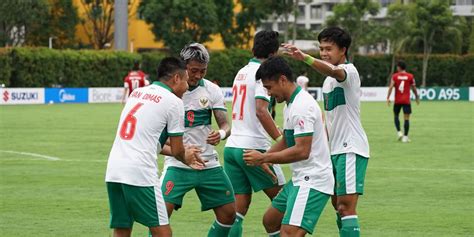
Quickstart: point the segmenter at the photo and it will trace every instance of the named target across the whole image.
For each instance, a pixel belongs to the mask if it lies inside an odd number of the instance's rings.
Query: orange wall
[[[132,1],[133,5],[130,10],[129,15],[128,40],[129,50],[131,46],[131,42],[133,42],[134,53],[140,48],[147,48],[162,49],[164,46],[162,42],[156,41],[154,36],[150,29],[151,25],[148,25],[145,21],[138,19],[136,14],[139,3],[139,0]],[[224,49],[225,47],[221,39],[220,35],[213,35],[212,37],[213,41],[205,43],[206,47],[207,47],[211,50],[217,50]],[[88,44],[89,42],[88,38],[81,23],[76,28],[76,37],[80,39],[84,43]],[[73,0],[74,4],[78,7],[78,13],[80,17],[84,15],[84,10],[80,0]],[[239,10],[241,8],[236,6],[235,10]]]

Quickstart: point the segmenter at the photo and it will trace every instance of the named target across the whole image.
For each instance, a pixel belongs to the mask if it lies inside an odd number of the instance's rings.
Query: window
[[[322,6],[318,5],[319,6],[311,6],[311,10],[310,13],[311,19],[322,19]]]
[[[305,18],[305,6],[299,6],[298,8],[297,19],[300,20],[304,20]]]

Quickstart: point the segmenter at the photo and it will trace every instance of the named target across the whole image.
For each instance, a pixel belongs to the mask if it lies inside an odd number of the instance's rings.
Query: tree
[[[454,20],[451,9],[449,7],[449,0],[419,0],[412,3],[415,5],[411,9],[410,13],[414,24],[415,34],[421,38],[423,49],[422,83],[422,87],[426,86],[426,79],[429,59],[431,55],[433,47],[435,43],[435,36],[436,34],[450,29],[454,24]]]
[[[213,1],[207,0],[177,0],[173,1],[153,0],[143,0],[140,4],[139,11],[147,23],[152,24],[152,32],[154,33],[156,40],[163,40],[165,45],[170,48],[172,52],[178,52],[186,44],[193,42],[205,43],[211,40],[211,35],[217,33],[219,20],[217,17],[216,6]]]
[[[389,52],[392,56],[390,71],[390,75],[388,75],[387,84],[390,84],[391,76],[394,72],[395,66],[395,61],[398,54],[402,52],[406,44],[410,39],[412,33],[411,29],[412,29],[411,25],[413,24],[409,17],[409,6],[405,4],[391,4],[388,9],[387,16],[388,23],[388,27],[383,27],[383,32],[381,36],[386,38],[389,42]]]
[[[366,40],[366,32],[368,32],[373,28],[372,23],[366,20],[366,18],[369,14],[373,16],[377,14],[379,9],[379,5],[377,2],[370,0],[354,0],[352,1],[336,5],[333,9],[334,14],[326,19],[326,25],[331,26],[338,26],[348,31],[351,35],[352,41],[351,46],[352,50],[349,50],[349,52],[353,51],[357,52],[358,48],[363,45]]]
[[[114,11],[114,0],[80,0],[80,4],[81,4],[84,10],[84,14],[80,18],[81,23],[86,34],[90,42],[95,49],[102,49],[106,48],[108,44],[112,44],[113,39]],[[136,0],[129,0],[128,3],[129,9],[128,7],[129,18],[131,14],[131,6],[133,6]]]
[[[79,18],[77,13],[77,9],[70,0],[49,0],[50,8],[50,14],[48,26],[50,28],[48,37],[55,37],[55,48],[61,48],[68,47],[72,46],[75,42],[75,34],[76,26],[79,22]]]
[[[237,45],[238,38],[235,34],[235,15],[233,9],[234,9],[234,5],[233,1],[225,0],[215,0],[216,9],[216,13],[219,20],[218,31],[226,48],[233,47]]]
[[[2,0],[0,3],[0,46],[20,46],[25,44],[28,45],[35,45],[41,42],[42,31],[44,30],[42,26],[46,24],[48,20],[48,6],[46,0],[24,0],[20,1],[16,0]]]

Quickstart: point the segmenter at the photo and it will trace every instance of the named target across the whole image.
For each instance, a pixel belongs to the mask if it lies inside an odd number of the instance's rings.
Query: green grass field
[[[104,180],[106,162],[114,137],[122,105],[117,104],[76,104],[64,105],[0,106],[0,236],[110,236],[108,203]],[[474,236],[474,103],[464,102],[425,102],[419,106],[413,105],[414,112],[410,132],[412,142],[408,144],[397,143],[391,109],[383,103],[362,103],[362,120],[370,142],[371,156],[367,172],[365,195],[360,198],[358,209],[363,236]],[[214,217],[212,212],[200,212],[200,205],[195,193],[191,192],[186,196],[183,208],[173,214],[171,221],[174,236],[205,236]],[[270,203],[260,192],[253,199],[253,203],[244,223],[244,236],[266,236],[260,218]],[[316,227],[315,236],[338,236],[333,208],[328,204]],[[12,153],[6,151],[35,153],[60,158],[55,160]],[[147,236],[147,229],[136,223],[133,236]],[[290,178],[289,167],[285,166],[286,176]],[[217,149],[222,154],[223,143]],[[277,120],[281,123],[281,112]]]

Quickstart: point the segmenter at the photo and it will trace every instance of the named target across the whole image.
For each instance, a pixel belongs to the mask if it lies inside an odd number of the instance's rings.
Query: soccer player
[[[270,236],[303,236],[307,233],[312,234],[318,220],[331,195],[333,194],[334,182],[327,135],[324,128],[322,114],[318,104],[310,94],[295,84],[291,69],[286,61],[280,57],[273,57],[263,62],[256,75],[257,79],[262,79],[263,84],[271,96],[274,96],[278,103],[286,102],[287,106],[284,111],[284,139],[272,146],[265,154],[254,150],[246,150],[244,154],[244,161],[250,165],[259,165],[263,163],[284,164],[290,163],[292,171],[292,180],[285,184],[282,191],[273,199],[272,204],[265,214],[263,221],[266,230]]]
[[[147,74],[140,70],[140,65],[139,61],[135,61],[134,64],[132,71],[130,71],[124,79],[124,91],[122,99],[122,103],[125,103],[126,100],[130,95],[134,89],[142,87],[149,85],[148,76]]]
[[[184,47],[179,56],[185,61],[189,77],[188,82],[189,88],[183,95],[185,127],[184,140],[185,145],[196,145],[202,149],[201,157],[206,163],[204,170],[194,170],[177,159],[171,156],[165,156],[165,170],[162,180],[162,190],[169,217],[174,210],[178,210],[183,204],[183,196],[194,188],[200,200],[202,211],[213,209],[216,219],[209,229],[208,236],[227,236],[235,218],[235,210],[234,195],[232,185],[228,177],[219,163],[218,154],[213,147],[230,135],[230,127],[228,121],[224,97],[219,86],[204,78],[210,58],[208,52],[202,44],[193,43]],[[211,124],[213,114],[220,130],[213,130]]]
[[[155,155],[161,150],[169,136],[169,145],[163,151],[171,154],[185,164],[197,169],[203,169],[204,163],[196,154],[195,150],[184,150],[182,137],[184,130],[184,108],[180,97],[188,89],[187,81],[188,77],[184,62],[176,58],[164,58],[158,66],[158,80],[148,87],[140,88],[134,91],[125,105],[121,115],[114,143],[109,156],[105,180],[107,185],[111,216],[110,227],[114,229],[114,236],[130,236],[134,220],[150,228],[151,236],[171,236],[171,231],[158,177],[158,168]]]
[[[327,76],[324,81],[322,90],[324,99],[325,120],[328,133],[333,167],[336,183],[335,194],[332,198],[332,203],[337,211],[337,223],[341,237],[347,237],[360,236],[360,228],[356,208],[359,195],[363,194],[365,174],[369,157],[369,146],[366,134],[362,126],[360,118],[360,99],[361,91],[360,87],[361,81],[357,70],[353,64],[348,61],[347,53],[351,43],[351,37],[346,31],[338,27],[329,27],[319,33],[318,38],[320,45],[320,53],[322,60],[313,58],[292,45],[286,44],[287,54],[297,60],[303,61],[320,73]]]
[[[391,82],[388,90],[387,99],[387,103],[390,107],[390,97],[393,89],[395,86],[395,101],[393,109],[395,126],[397,131],[398,139],[405,143],[411,141],[408,137],[409,125],[409,120],[411,112],[410,89],[411,88],[416,98],[416,102],[418,106],[419,102],[419,97],[417,92],[416,85],[414,77],[411,73],[406,72],[406,63],[400,60],[397,64],[397,73],[393,74]],[[401,132],[400,128],[399,113],[403,107],[404,119],[404,133]]]
[[[254,36],[253,54],[254,56],[247,65],[240,69],[234,80],[232,91],[233,95],[232,106],[232,130],[224,149],[224,168],[230,179],[235,192],[236,206],[236,219],[229,236],[235,237],[242,236],[242,224],[251,202],[252,190],[256,192],[263,190],[267,196],[271,199],[275,197],[285,182],[283,174],[279,166],[274,166],[270,168],[268,164],[256,167],[251,167],[246,165],[243,159],[243,151],[246,149],[255,149],[263,152],[269,149],[271,144],[268,136],[277,141],[281,140],[282,136],[271,116],[268,110],[270,99],[260,80],[255,80],[255,74],[261,63],[271,56],[277,53],[279,47],[278,36],[278,32],[272,31],[260,31]]]

